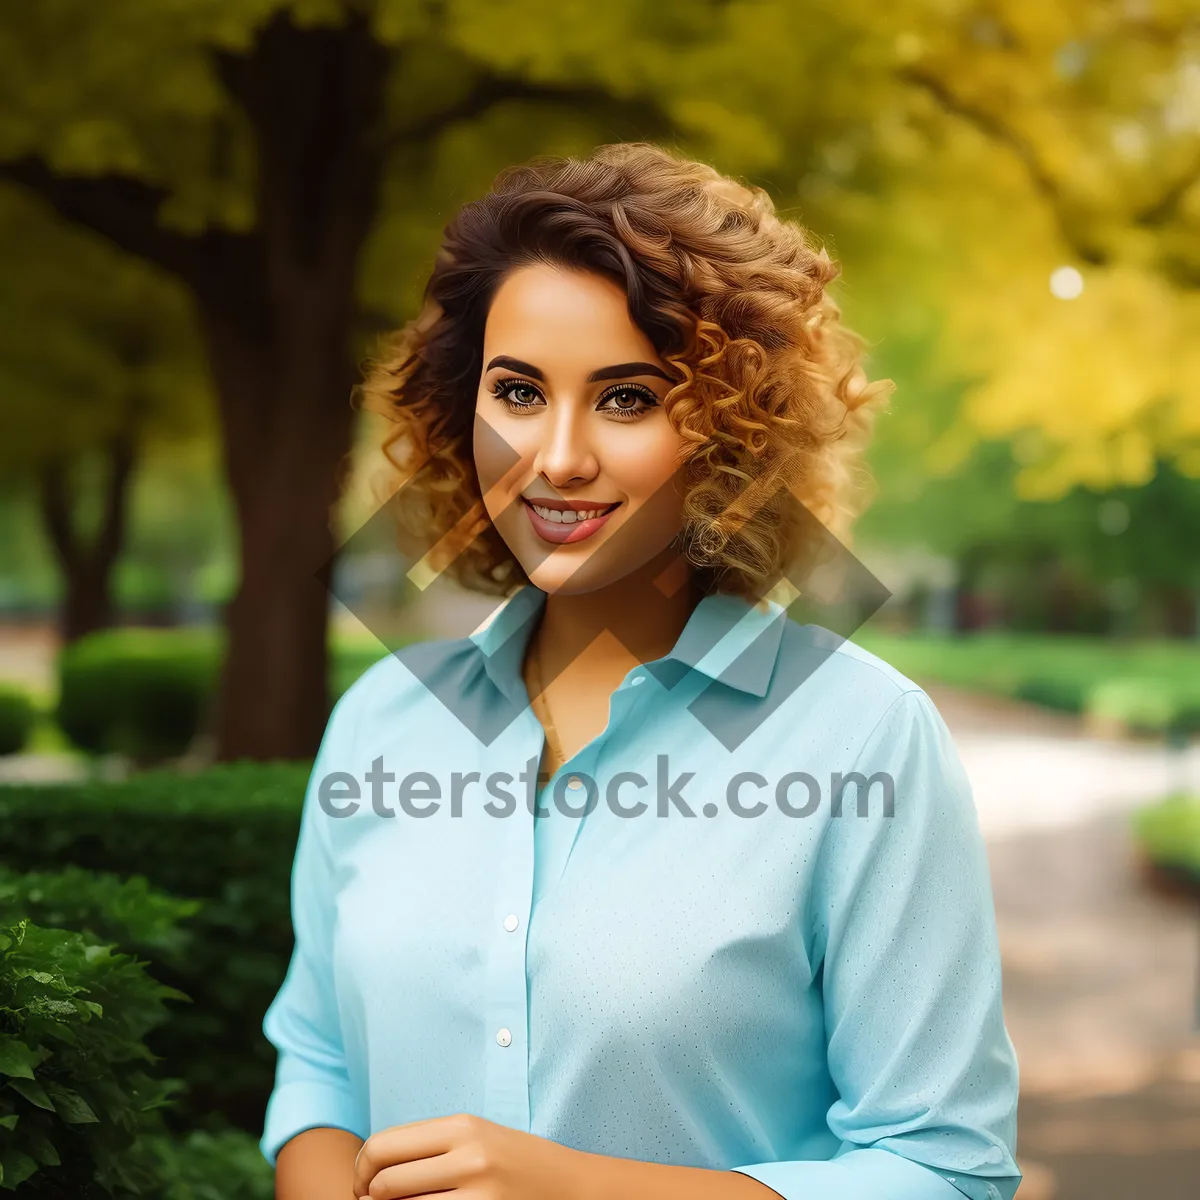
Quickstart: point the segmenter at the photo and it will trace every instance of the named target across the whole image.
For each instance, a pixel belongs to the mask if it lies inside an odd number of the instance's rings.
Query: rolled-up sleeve
[[[833,1158],[750,1164],[736,1168],[790,1200],[987,1200],[1012,1200],[1022,1176],[1015,1160],[1018,1065],[1002,1014],[1000,958],[989,869],[970,787],[945,725],[925,693],[915,689],[897,696],[864,746],[854,770],[870,781],[868,816],[858,815],[858,784],[846,783],[841,815],[830,818],[818,855],[810,900],[809,949],[822,986],[829,1071],[839,1097],[827,1111],[828,1126],[841,1143]],[[890,780],[894,799],[891,817],[883,806]]]
[[[350,725],[344,708],[349,692],[332,713],[306,789],[298,839],[294,857],[290,889],[294,947],[285,979],[263,1018],[262,1030],[277,1052],[275,1084],[267,1105],[260,1147],[267,1161],[274,1165],[279,1151],[288,1140],[310,1127],[342,1128],[366,1139],[368,1122],[363,1101],[351,1084],[347,1071],[332,973],[332,940],[336,899],[329,843],[329,820],[318,806],[318,787],[325,774],[347,760],[344,751]]]

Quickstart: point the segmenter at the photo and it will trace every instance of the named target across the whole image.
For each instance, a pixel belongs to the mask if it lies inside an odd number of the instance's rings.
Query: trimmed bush
[[[1034,675],[1018,682],[1011,690],[1014,698],[1057,710],[1069,712],[1080,712],[1084,705],[1085,685],[1076,679],[1039,675]]]
[[[90,870],[140,877],[173,896],[203,903],[180,924],[190,941],[185,953],[173,956],[134,939],[155,963],[155,976],[192,998],[152,1033],[150,1045],[171,1075],[186,1078],[190,1087],[167,1118],[175,1131],[218,1127],[221,1115],[248,1132],[259,1132],[273,1081],[275,1053],[261,1032],[261,1019],[285,975],[292,946],[289,883],[309,763],[257,764],[220,765],[188,777],[165,770],[148,771],[124,781],[0,787],[0,864],[16,872],[51,871],[66,863]]]
[[[1134,830],[1137,841],[1151,861],[1171,873],[1186,877],[1195,885],[1200,885],[1200,796],[1176,794],[1148,807],[1137,810],[1134,815]]]
[[[201,729],[214,701],[223,647],[223,632],[214,628],[129,628],[102,631],[83,638],[64,649],[59,660],[59,701],[55,719],[72,744],[92,754],[121,753],[142,764],[153,764],[184,754]],[[377,640],[358,638],[334,649],[330,663],[331,698],[337,699],[368,667],[389,653]],[[2,754],[3,713],[0,705],[0,750]]]
[[[274,1171],[262,1156],[257,1136],[236,1130],[226,1130],[215,1134],[196,1130],[181,1139],[155,1138],[146,1143],[145,1149],[153,1156],[163,1189],[155,1194],[156,1200],[274,1200]]]
[[[956,636],[917,634],[900,637],[879,633],[866,627],[852,639],[921,683],[939,683],[1007,696],[1066,711],[1094,714],[1133,731],[1160,735],[1200,731],[1200,643],[1164,640],[1126,641],[1070,636],[1049,636],[985,633]]]
[[[0,684],[0,755],[8,755],[17,753],[24,749],[28,743],[38,716],[33,700],[25,691],[11,685]]]
[[[179,923],[198,913],[202,902],[177,898],[150,886],[143,877],[122,878],[114,874],[95,872],[72,866],[53,871],[18,872],[0,865],[0,920],[13,924],[24,918],[42,927],[53,927],[86,934],[100,942],[114,944],[121,950],[151,961],[182,965],[191,949],[191,936]]]
[[[79,748],[92,753],[122,753],[139,762],[151,762],[183,754],[199,731],[213,691],[220,649],[217,634],[206,630],[115,629],[92,634],[66,647],[59,658],[59,700],[56,718],[65,735]]]
[[[165,1001],[177,994],[152,979],[135,959],[80,933],[44,928],[23,920],[0,927],[0,1186],[33,1197],[94,1196],[98,1194],[145,1196],[161,1194],[161,1179],[143,1135],[161,1132],[160,1112],[179,1083],[154,1077],[145,1069],[154,1062],[142,1039],[166,1018]]]
[[[1195,689],[1195,695],[1189,696],[1184,688],[1170,689],[1160,679],[1128,678],[1107,681],[1094,687],[1088,695],[1087,710],[1091,715],[1139,733],[1189,733],[1200,729],[1200,683]]]

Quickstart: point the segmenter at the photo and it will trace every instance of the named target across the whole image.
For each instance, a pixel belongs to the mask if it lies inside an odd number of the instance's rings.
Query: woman
[[[1014,1159],[1018,1066],[1002,1019],[999,957],[987,864],[968,786],[944,726],[921,689],[874,657],[785,611],[824,528],[845,533],[857,455],[887,381],[867,385],[858,341],[824,291],[838,270],[762,193],[648,144],[620,144],[581,160],[543,159],[509,171],[449,224],[421,314],[370,369],[363,396],[396,423],[384,446],[404,479],[394,504],[422,587],[447,576],[505,602],[473,636],[418,645],[375,664],[341,699],[331,717],[308,789],[293,874],[294,959],[263,1025],[280,1058],[262,1142],[283,1200],[454,1195],[477,1200],[740,1200],[777,1194],[792,1200],[1010,1200],[1021,1177]]]

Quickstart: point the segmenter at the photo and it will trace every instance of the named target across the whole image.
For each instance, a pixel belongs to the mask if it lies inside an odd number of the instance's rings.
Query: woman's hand
[[[457,1200],[582,1200],[586,1155],[549,1140],[468,1114],[458,1114],[395,1126],[375,1134],[364,1143],[355,1162],[354,1195],[375,1200],[424,1197],[434,1193],[454,1192]]]

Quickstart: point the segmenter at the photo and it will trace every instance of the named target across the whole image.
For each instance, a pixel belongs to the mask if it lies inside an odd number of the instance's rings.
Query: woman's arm
[[[352,1193],[356,1200],[389,1200],[433,1194],[487,1196],[491,1200],[607,1200],[616,1195],[628,1200],[768,1200],[776,1194],[770,1187],[734,1171],[658,1164],[585,1152],[466,1113],[394,1126],[368,1138],[354,1167]],[[285,1200],[309,1200],[310,1193],[288,1193]],[[342,1200],[342,1192],[329,1194]]]
[[[332,1128],[313,1128],[297,1134],[280,1149],[276,1162],[275,1189],[276,1200],[356,1200],[353,1184],[355,1160],[363,1141],[356,1135],[344,1130]]]
[[[846,788],[841,815],[831,820],[818,855],[808,916],[811,961],[821,966],[829,1070],[839,1097],[827,1112],[827,1124],[842,1143],[831,1160],[757,1163],[738,1167],[789,1200],[1010,1200],[1022,1177],[1015,1158],[1019,1065],[1003,1022],[1000,957],[987,856],[967,778],[945,726],[926,694],[915,688],[897,698],[858,757],[859,788],[875,777],[867,812],[859,816],[857,788]],[[892,782],[893,812],[881,806],[880,783]]]
[[[337,889],[329,827],[331,820],[318,805],[321,780],[331,771],[345,767],[352,759],[353,716],[346,703],[359,692],[353,686],[334,707],[312,771],[304,800],[291,880],[291,912],[295,943],[287,974],[263,1019],[263,1033],[278,1052],[274,1087],[268,1102],[260,1146],[266,1160],[275,1166],[278,1152],[287,1144],[290,1156],[298,1153],[290,1143],[313,1131],[336,1132],[349,1139],[370,1132],[365,1095],[350,1077],[343,1042],[332,964]],[[305,1146],[317,1141],[306,1137]]]

